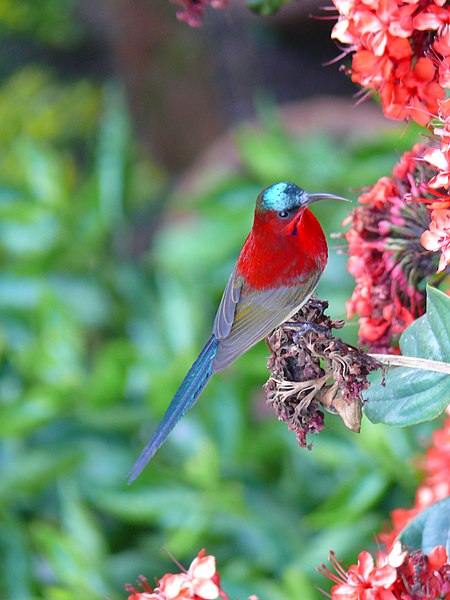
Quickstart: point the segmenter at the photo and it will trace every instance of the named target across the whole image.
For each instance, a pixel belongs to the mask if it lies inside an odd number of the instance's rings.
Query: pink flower
[[[420,239],[421,243],[426,249],[434,252],[439,251],[441,252],[438,268],[438,272],[444,271],[447,265],[450,264],[450,209],[437,209],[432,211],[431,216],[431,222],[428,230],[423,233]]]
[[[216,566],[215,557],[211,555],[206,555],[204,550],[201,550],[198,555],[192,562],[188,570],[182,573],[176,574],[169,573],[165,575],[160,579],[156,588],[152,589],[145,578],[141,577],[140,582],[141,591],[136,590],[133,586],[126,586],[127,590],[133,592],[128,598],[128,600],[215,600],[220,597],[223,600],[228,600],[226,595],[220,587],[220,581],[219,576],[216,572]]]
[[[450,184],[450,154],[448,150],[444,151],[440,148],[428,148],[424,154],[424,160],[439,172],[426,183],[428,188],[436,189],[443,188],[448,189]]]
[[[391,589],[397,579],[397,569],[403,562],[408,552],[401,552],[401,545],[399,541],[388,554],[380,550],[377,554],[376,563],[370,553],[364,551],[359,554],[357,564],[350,566],[347,572],[339,563],[331,551],[329,559],[336,573],[331,572],[324,564],[319,571],[336,583],[331,590],[332,600],[396,600],[396,596],[392,593]]]
[[[206,556],[203,550],[192,562],[187,572],[175,575],[171,574],[166,574],[159,582],[158,591],[167,600],[180,600],[194,598],[201,598],[205,600],[214,600],[219,597],[220,588],[214,580],[216,572],[215,563],[215,557],[211,556]]]
[[[438,103],[439,114],[432,131],[436,137],[436,143],[423,151],[423,159],[432,170],[422,183],[422,190],[427,193],[429,197],[417,199],[427,204],[431,212],[430,226],[421,236],[421,245],[431,252],[440,252],[440,258],[437,273],[443,272],[450,263],[450,125],[450,99]]]
[[[427,557],[422,551],[416,551],[409,553],[401,549],[401,544],[398,540],[393,546],[390,552],[379,550],[376,556],[376,564],[371,554],[365,551],[361,552],[358,557],[358,563],[345,570],[335,557],[334,552],[330,553],[329,559],[334,572],[324,565],[317,570],[335,583],[331,590],[331,600],[436,600],[443,597],[447,599],[450,592],[450,568],[445,548],[441,546],[435,546]]]

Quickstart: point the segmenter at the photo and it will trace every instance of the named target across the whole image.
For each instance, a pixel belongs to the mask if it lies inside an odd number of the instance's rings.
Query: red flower
[[[426,184],[429,189],[436,189],[443,188],[448,189],[450,182],[449,175],[450,177],[450,157],[449,150],[444,150],[442,148],[428,148],[424,154],[424,160],[438,171]]]
[[[416,145],[411,152],[406,152],[393,170],[392,177],[384,177],[359,197],[359,204],[344,223],[351,226],[345,236],[348,243],[348,270],[354,276],[356,285],[352,295],[346,306],[349,319],[357,312],[359,316],[359,332],[360,342],[376,352],[387,352],[397,347],[399,337],[403,330],[425,311],[425,298],[422,283],[437,270],[437,257],[423,251],[420,241],[422,235],[430,226],[430,213],[423,203],[405,202],[405,195],[416,197],[420,194],[415,180],[424,181],[433,173],[422,160],[426,146]],[[444,244],[440,239],[435,244]]]
[[[420,57],[414,65],[409,59],[399,64],[396,71],[397,81],[393,79],[384,83],[380,92],[385,115],[392,118],[402,120],[410,117],[421,125],[427,125],[432,115],[437,113],[437,101],[445,98],[445,92],[437,80],[437,72],[432,60],[427,57]]]
[[[428,230],[423,233],[420,239],[423,246],[430,251],[441,251],[441,255],[438,267],[438,272],[444,271],[447,265],[450,264],[450,209],[438,209],[432,211],[431,218],[431,222]]]
[[[440,598],[449,598],[450,588],[450,567],[444,546],[436,546],[427,556],[418,550],[408,555],[398,570],[398,578],[394,586],[395,592],[395,597],[400,599],[429,600],[436,600]]]
[[[339,563],[331,551],[329,560],[334,569],[334,573],[324,565],[317,570],[336,583],[331,590],[331,600],[436,600],[446,594],[450,593],[450,567],[448,563],[446,551],[443,546],[436,546],[427,556],[418,550],[409,554],[401,549],[401,544],[397,541],[389,553],[381,550],[377,553],[376,564],[370,553],[364,551],[359,554],[357,565],[350,566],[347,571]]]
[[[339,14],[338,20],[332,31],[333,38],[348,46],[348,51],[353,53],[352,66],[348,71],[353,81],[368,89],[376,90],[380,95],[384,112],[387,117],[401,120],[411,118],[425,126],[437,112],[438,102],[446,97],[444,89],[450,81],[448,67],[450,60],[450,35],[449,31],[450,13],[444,1],[434,2],[430,0],[413,1],[407,0],[332,0]]]
[[[329,559],[336,573],[334,573],[323,564],[319,571],[337,584],[331,590],[332,600],[395,600],[396,596],[390,591],[397,578],[397,567],[401,565],[405,558],[407,553],[401,551],[401,546],[399,542],[389,554],[381,551],[377,553],[376,564],[370,553],[364,551],[359,554],[357,565],[353,565],[346,571],[337,560],[333,552],[330,553]]]
[[[450,263],[450,198],[449,194],[450,186],[450,99],[439,103],[439,117],[433,129],[438,145],[426,149],[423,156],[424,161],[433,168],[433,175],[423,183],[423,189],[429,194],[429,198],[422,198],[431,211],[431,219],[429,228],[421,235],[421,244],[428,250],[435,252],[440,252],[440,259],[437,272],[443,272]]]
[[[156,588],[152,589],[145,578],[141,577],[139,583],[142,591],[138,591],[132,586],[126,586],[127,590],[133,592],[127,600],[215,600],[220,597],[223,600],[228,600],[226,594],[221,590],[219,576],[216,572],[216,568],[215,557],[211,555],[206,555],[204,550],[201,550],[198,555],[192,562],[188,570],[182,573],[176,574],[166,574],[160,579]]]

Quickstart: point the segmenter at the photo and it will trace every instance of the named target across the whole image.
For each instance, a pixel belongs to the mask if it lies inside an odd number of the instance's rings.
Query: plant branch
[[[389,366],[406,367],[431,371],[442,373],[450,375],[450,363],[446,363],[433,360],[414,357],[394,355],[378,354],[368,354],[381,363]]]

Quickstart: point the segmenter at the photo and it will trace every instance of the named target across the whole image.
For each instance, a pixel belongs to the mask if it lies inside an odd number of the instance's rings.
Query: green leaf
[[[31,584],[31,576],[32,572],[30,550],[27,538],[25,524],[10,513],[2,515],[2,526],[0,532],[0,551],[2,558],[3,573],[4,575],[2,583],[4,587],[5,597],[12,598],[16,600],[26,600],[32,597]]]
[[[61,479],[59,486],[59,493],[61,501],[61,520],[65,531],[77,547],[82,552],[83,557],[96,572],[99,578],[102,574],[102,559],[104,558],[106,550],[106,545],[103,538],[103,529],[97,521],[92,512],[81,498],[79,490],[74,480],[68,477]]]
[[[247,4],[248,8],[257,14],[265,16],[274,14],[285,4],[289,3],[292,0],[247,0]]]
[[[70,472],[79,460],[79,455],[73,449],[59,449],[58,452],[34,448],[32,452],[24,453],[11,453],[5,466],[0,484],[0,504],[4,504],[12,497],[27,494],[32,497],[47,486],[61,475]]]
[[[101,121],[99,145],[98,164],[99,207],[105,224],[112,226],[123,217],[123,207],[127,158],[129,147],[130,125],[127,118],[123,99],[118,89],[113,86],[105,96],[105,111]]]
[[[316,510],[312,511],[306,519],[309,525],[316,529],[323,527],[329,527],[347,522],[349,523],[354,522],[362,515],[366,513],[368,508],[376,503],[386,489],[387,483],[386,479],[379,473],[369,473],[363,474],[359,472],[351,479],[345,481],[333,491],[325,501]]]
[[[189,506],[189,524],[192,528],[194,524],[210,520],[212,512],[219,514],[223,509],[228,514],[235,510],[240,511],[242,507],[239,490],[235,490],[233,486],[228,489],[223,485],[219,494],[214,490],[201,490],[185,485],[178,484],[174,485],[155,486],[133,490],[115,491],[102,490],[91,494],[94,503],[108,514],[119,517],[129,524],[146,524],[158,522],[177,528],[185,527],[187,523],[184,507]]]
[[[314,586],[313,585],[305,573],[291,566],[283,572],[281,584],[283,588],[290,595],[287,597],[294,598],[298,597],[298,591],[301,590],[301,594],[302,600],[313,600],[316,598]]]
[[[33,524],[31,530],[33,541],[39,552],[45,559],[46,564],[54,578],[59,583],[72,588],[76,588],[80,597],[90,600],[98,600],[105,597],[109,590],[96,569],[96,565],[91,562],[91,554],[87,556],[79,546],[77,541],[65,532],[54,526],[41,521]]]
[[[99,408],[101,407],[105,408],[115,403],[118,399],[124,395],[130,366],[135,356],[134,348],[129,344],[127,340],[122,340],[105,343],[97,354],[92,368],[91,379],[87,392],[87,397],[91,406]]]
[[[412,368],[395,368],[387,373],[383,382],[381,377],[373,382],[366,394],[368,402],[364,408],[366,416],[374,423],[383,423],[396,426],[408,426],[435,419],[445,410],[450,398],[450,377],[444,374]],[[407,328],[400,338],[400,348],[404,356],[432,359],[443,362],[450,362],[450,298],[439,290],[427,286],[427,314],[418,319]]]
[[[9,403],[0,404],[0,438],[7,437],[9,438],[23,436],[55,418],[60,411],[61,401],[57,394],[49,394],[45,395],[42,389],[37,388],[30,390],[26,397],[22,397],[17,401]]]
[[[420,550],[427,554],[438,545],[445,546],[448,555],[450,555],[450,496],[437,502],[423,511],[406,526],[398,536],[403,545],[411,548]]]

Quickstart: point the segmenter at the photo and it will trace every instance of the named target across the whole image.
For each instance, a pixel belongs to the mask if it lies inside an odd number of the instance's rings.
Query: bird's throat
[[[251,289],[264,290],[282,286],[295,286],[309,279],[313,273],[322,272],[327,262],[327,247],[324,234],[317,220],[309,210],[305,210],[300,218],[295,220],[284,235],[279,235],[279,231],[275,233],[269,222],[255,223],[245,243],[239,258],[236,269],[237,275],[243,276],[247,284]]]

